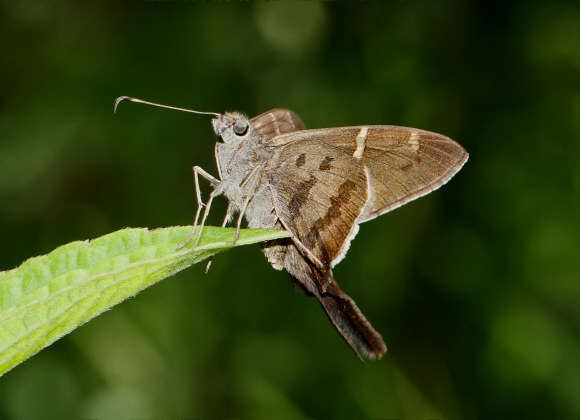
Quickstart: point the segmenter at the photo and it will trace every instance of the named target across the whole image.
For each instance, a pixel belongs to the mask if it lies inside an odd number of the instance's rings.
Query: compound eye
[[[249,126],[248,122],[240,119],[238,121],[237,119],[233,126],[233,130],[236,135],[241,136],[245,135],[248,132]]]

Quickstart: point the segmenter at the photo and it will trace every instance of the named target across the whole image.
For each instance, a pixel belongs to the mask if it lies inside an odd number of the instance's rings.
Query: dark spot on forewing
[[[301,182],[297,187],[295,192],[290,201],[288,205],[289,209],[290,215],[293,218],[297,217],[300,213],[300,209],[308,199],[310,191],[315,184],[316,183],[316,179],[314,175],[311,175],[309,180]]]
[[[335,248],[335,243],[321,243],[321,233],[328,229],[334,220],[339,219],[342,215],[356,188],[356,184],[352,180],[347,180],[339,187],[338,194],[330,197],[331,206],[326,212],[323,218],[320,218],[315,221],[309,231],[305,236],[303,240],[304,245],[309,249],[313,249],[315,244],[319,241],[320,249],[324,258],[329,259],[325,263],[333,259],[337,254],[342,243],[338,243],[338,248]],[[345,231],[345,237],[349,233]],[[342,241],[343,238],[336,238]]]
[[[403,172],[407,172],[412,169],[414,165],[413,164],[412,162],[409,162],[402,165],[401,165],[399,169]]]
[[[302,153],[296,160],[296,166],[298,167],[302,167],[305,163],[306,154],[304,153]]]
[[[327,171],[332,167],[331,163],[334,159],[334,158],[327,156],[321,163],[319,167],[319,170],[323,171]]]

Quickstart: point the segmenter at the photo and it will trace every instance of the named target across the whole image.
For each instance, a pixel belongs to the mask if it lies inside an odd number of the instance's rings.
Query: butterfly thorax
[[[262,169],[272,156],[273,151],[267,148],[265,149],[257,137],[247,137],[236,141],[216,144],[216,157],[222,181],[219,187],[228,198],[234,205],[236,209],[240,209],[244,201],[248,196],[253,194],[260,183]]]

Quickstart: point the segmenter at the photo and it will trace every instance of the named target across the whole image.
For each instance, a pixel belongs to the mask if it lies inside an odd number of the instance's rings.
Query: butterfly
[[[342,260],[359,229],[359,225],[439,188],[459,171],[468,158],[467,152],[456,142],[440,134],[412,128],[384,125],[367,125],[306,130],[298,115],[288,109],[274,109],[250,119],[238,112],[213,113],[213,128],[219,139],[215,147],[219,178],[214,177],[198,166],[194,167],[198,206],[194,226],[198,224],[201,210],[205,208],[200,226],[204,225],[213,198],[223,194],[230,200],[223,226],[238,212],[237,233],[241,226],[242,217],[247,218],[249,228],[284,229],[291,237],[263,243],[261,247],[268,260],[276,270],[284,269],[289,273],[296,290],[317,299],[336,329],[359,357],[380,358],[386,351],[385,343],[349,296],[343,292],[334,278],[332,268]],[[214,187],[206,204],[200,199],[198,175],[206,178]],[[120,97],[117,103],[124,99],[147,103],[133,98]]]

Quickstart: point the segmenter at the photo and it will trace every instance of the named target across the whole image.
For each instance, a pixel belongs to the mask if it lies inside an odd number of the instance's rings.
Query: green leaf
[[[76,241],[60,247],[47,255],[29,259],[16,269],[0,272],[0,375],[97,315],[158,281],[232,246],[236,229],[205,227],[199,245],[192,251],[192,241],[183,249],[176,249],[185,243],[191,232],[191,226],[153,230],[141,229],[124,229],[90,241]],[[287,232],[279,230],[243,229],[235,246],[288,237]]]

